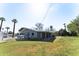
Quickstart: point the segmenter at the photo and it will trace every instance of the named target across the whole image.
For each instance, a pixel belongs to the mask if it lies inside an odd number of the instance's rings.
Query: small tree
[[[73,31],[71,31],[70,33],[69,31],[69,36],[77,36],[77,32]]]
[[[60,29],[58,33],[60,36],[67,36],[68,34],[68,32],[64,29]]]
[[[50,26],[50,31],[53,31],[53,26]]]
[[[43,30],[43,24],[41,23],[37,23],[34,25],[38,28],[35,29],[39,30]]]
[[[72,31],[77,32],[78,35],[79,33],[79,16],[78,16],[70,22],[67,26],[68,30],[71,32]]]

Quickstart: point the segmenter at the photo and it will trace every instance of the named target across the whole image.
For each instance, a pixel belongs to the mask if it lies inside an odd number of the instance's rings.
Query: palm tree
[[[53,31],[53,26],[51,24],[50,29],[50,31]]]
[[[18,22],[16,21],[18,20],[14,19],[11,21],[14,23],[13,28],[13,33],[12,37],[14,37],[15,33],[15,24]]]
[[[8,33],[8,29],[9,31],[10,27],[5,27],[7,30],[7,35]]]
[[[1,23],[0,28],[0,32],[2,28],[3,21],[5,21],[5,18],[4,17],[0,17]]]
[[[7,30],[7,38],[8,36],[8,30],[11,28],[9,27],[5,27]]]

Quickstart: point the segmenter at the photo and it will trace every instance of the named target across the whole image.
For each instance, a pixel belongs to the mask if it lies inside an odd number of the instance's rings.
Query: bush
[[[58,32],[58,35],[61,36],[68,36],[68,32],[64,29],[60,29]]]
[[[78,36],[77,32],[73,31],[67,32],[65,29],[61,29],[58,31],[58,35],[61,36]]]
[[[77,36],[77,32],[73,31],[71,31],[70,34],[70,36]]]

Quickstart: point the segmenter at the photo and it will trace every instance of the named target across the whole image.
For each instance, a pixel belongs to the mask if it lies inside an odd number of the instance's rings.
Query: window
[[[24,35],[24,33],[20,33],[20,35]]]
[[[32,37],[34,34],[35,33],[32,33]]]

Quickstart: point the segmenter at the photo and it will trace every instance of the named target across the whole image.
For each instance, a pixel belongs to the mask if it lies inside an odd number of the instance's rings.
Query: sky
[[[0,3],[0,17],[4,17],[6,21],[3,22],[3,26],[1,26],[5,29],[2,31],[6,31],[5,27],[8,27],[6,26],[10,27],[10,30],[8,31],[12,31],[13,27],[13,24],[11,20],[13,19],[17,19],[18,22],[16,24],[16,29],[15,29],[17,33],[18,31],[21,27],[31,28],[35,28],[35,24],[37,23],[41,23],[44,24],[44,29],[48,28],[51,24],[52,25],[54,29],[58,31],[59,29],[64,28],[63,24],[65,23],[67,24],[71,23],[69,22],[76,18],[77,15],[78,17],[79,13],[79,4],[75,3]]]

